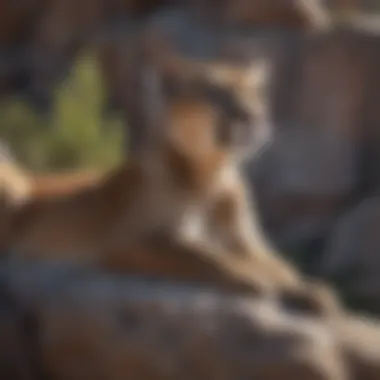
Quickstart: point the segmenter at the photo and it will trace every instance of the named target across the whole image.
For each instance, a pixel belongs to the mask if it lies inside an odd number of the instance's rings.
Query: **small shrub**
[[[90,53],[85,53],[79,58],[70,74],[54,94],[52,111],[49,117],[45,118],[35,112],[27,103],[20,100],[9,100],[0,104],[0,137],[9,143],[15,155],[22,165],[35,171],[52,171],[65,169],[97,167],[104,168],[113,165],[121,158],[122,152],[123,130],[122,121],[114,117],[104,117],[103,108],[105,96],[100,75],[96,61]]]

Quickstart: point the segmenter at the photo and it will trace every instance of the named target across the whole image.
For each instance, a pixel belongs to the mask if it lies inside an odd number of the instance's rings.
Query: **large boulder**
[[[287,378],[303,380],[324,379],[348,379],[342,353],[328,326],[316,320],[286,313],[269,300],[256,300],[237,296],[233,297],[193,285],[186,286],[159,280],[150,280],[139,277],[111,277],[83,269],[66,267],[58,265],[42,266],[31,264],[8,271],[8,284],[16,298],[38,322],[33,328],[39,342],[37,360],[40,368],[47,377],[69,380],[116,379],[130,378],[143,379],[217,379],[250,378],[272,380]]]
[[[67,264],[25,264],[17,266],[4,267],[1,276],[2,281],[0,331],[8,334],[3,346],[6,350],[0,352],[0,363],[11,357],[7,370],[16,370],[12,364],[30,363],[30,374],[43,373],[46,379],[85,380],[98,379],[100,374],[103,379],[120,379],[128,377],[143,379],[173,379],[182,378],[217,379],[244,378],[267,379],[338,379],[377,380],[380,375],[380,322],[357,315],[346,315],[311,318],[296,312],[287,311],[271,299],[234,296],[194,284],[183,284],[140,276],[112,276],[95,272],[91,269]],[[27,377],[14,377],[21,380]]]

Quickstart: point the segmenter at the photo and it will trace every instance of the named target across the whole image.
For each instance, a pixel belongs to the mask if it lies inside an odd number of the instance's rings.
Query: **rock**
[[[323,28],[330,24],[330,17],[321,0],[291,0],[287,1],[275,0],[268,0],[264,2],[257,0],[245,1],[247,0],[229,0],[225,1],[221,4],[213,1],[191,0],[190,4],[200,11],[208,22],[214,23],[220,26],[236,27],[259,26],[283,28],[289,27],[304,30],[308,29]],[[214,10],[217,6],[217,11]]]
[[[344,319],[333,319],[328,322],[329,326],[334,333],[335,340],[340,347],[346,359],[352,378],[363,380],[376,380],[379,378],[380,364],[380,352],[379,348],[380,340],[380,324],[378,320],[373,319],[356,314],[346,316]]]
[[[122,22],[130,16],[139,20],[159,8],[171,3],[173,0],[85,0],[79,3],[72,0],[63,1],[59,0],[29,0],[16,3],[9,0],[3,0],[0,5],[0,53],[1,57],[0,74],[0,96],[6,96],[13,93],[26,95],[33,105],[40,111],[48,112],[53,92],[57,86],[67,74],[81,49],[90,47],[96,37],[111,25]]]
[[[329,9],[331,9],[336,12],[343,12],[348,11],[355,12],[353,11],[360,12],[378,12],[379,10],[377,1],[371,0],[326,0],[325,2]]]
[[[284,378],[295,379],[347,379],[345,369],[340,352],[328,328],[319,321],[285,313],[269,300],[255,300],[243,297],[233,297],[193,285],[185,286],[159,280],[151,280],[141,277],[113,277],[94,273],[90,270],[53,265],[41,266],[30,264],[20,268],[13,267],[8,273],[11,289],[36,317],[38,324],[40,360],[45,373],[50,376],[67,380],[89,380],[98,378],[121,379],[127,377],[142,379],[224,379],[241,378],[275,380]]]
[[[261,158],[255,160],[248,168],[265,229],[278,247],[287,252],[302,252],[306,261],[314,261],[310,255],[304,253],[312,251],[314,245],[320,253],[328,233],[338,218],[356,202],[379,188],[378,170],[380,161],[379,154],[378,112],[372,99],[377,98],[379,76],[376,68],[380,62],[380,34],[351,29],[339,29],[293,39],[288,44],[289,50],[279,47],[274,70],[274,86],[272,95],[273,117],[276,127],[275,140]]]
[[[374,380],[380,377],[380,322],[367,317],[351,314],[316,319],[286,311],[270,299],[234,296],[195,285],[187,285],[139,276],[111,276],[95,272],[91,269],[70,264],[46,264],[31,263],[3,268],[1,276],[6,293],[1,293],[2,310],[13,310],[11,322],[18,327],[12,331],[0,316],[0,332],[4,331],[21,333],[21,349],[5,351],[15,356],[13,363],[20,363],[21,358],[32,358],[31,373],[43,373],[46,378],[61,378],[67,380],[91,380],[100,375],[104,378],[120,379],[129,376],[141,379],[212,378],[225,379],[236,378],[281,379],[285,378]],[[0,359],[6,355],[0,350]]]
[[[380,248],[380,237],[378,233],[377,228],[380,222],[380,198],[375,197],[364,200],[356,207],[346,213],[339,221],[331,233],[329,241],[323,254],[320,270],[321,275],[330,279],[339,284],[343,289],[348,298],[371,312],[380,313],[380,281],[379,277],[380,269],[380,258],[378,253]]]
[[[2,379],[17,380],[41,380],[37,361],[35,360],[36,340],[33,317],[25,310],[17,300],[17,296],[12,293],[8,285],[5,281],[1,281],[0,302],[0,339],[2,343],[0,349],[0,376]]]

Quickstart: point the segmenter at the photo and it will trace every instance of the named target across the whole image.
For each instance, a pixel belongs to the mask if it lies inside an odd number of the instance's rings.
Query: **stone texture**
[[[289,51],[280,50],[275,71],[275,80],[273,92],[273,115],[277,133],[272,144],[262,157],[251,164],[248,170],[257,198],[264,226],[274,241],[282,250],[308,252],[316,245],[319,252],[327,234],[339,216],[369,194],[377,192],[379,187],[378,172],[379,163],[378,148],[379,140],[377,107],[371,99],[377,98],[379,76],[376,69],[380,58],[380,35],[352,29],[342,29],[294,39]],[[310,255],[306,260],[313,261]]]
[[[346,213],[339,221],[336,226],[332,231],[321,262],[320,271],[321,275],[331,279],[344,288],[345,294],[361,307],[372,312],[380,313],[380,294],[378,290],[380,285],[379,279],[380,263],[379,257],[380,239],[377,229],[380,221],[380,199],[377,197],[372,197],[364,200],[356,207]]]
[[[185,286],[159,280],[149,280],[137,277],[111,277],[76,268],[30,264],[21,269],[13,267],[8,273],[12,290],[38,322],[36,326],[40,367],[49,378],[71,380],[120,379],[127,377],[142,379],[225,379],[238,378],[275,380],[285,378],[308,379],[347,379],[341,352],[328,328],[319,321],[285,313],[269,300],[256,300],[240,297],[231,297],[193,285]]]
[[[148,279],[141,276],[111,276],[95,272],[89,268],[60,264],[47,264],[29,263],[22,266],[4,267],[1,275],[2,283],[1,304],[0,333],[12,341],[0,355],[0,359],[14,364],[27,363],[23,368],[30,368],[28,373],[34,376],[43,374],[46,379],[82,380],[103,379],[122,379],[129,375],[140,379],[190,379],[251,378],[276,380],[285,378],[310,379],[339,379],[376,380],[380,373],[380,323],[367,317],[347,314],[336,317],[311,318],[296,312],[286,311],[270,299],[233,296],[193,284],[185,285],[157,279]],[[0,367],[0,370],[15,370],[15,365]],[[19,375],[15,379],[41,379]]]

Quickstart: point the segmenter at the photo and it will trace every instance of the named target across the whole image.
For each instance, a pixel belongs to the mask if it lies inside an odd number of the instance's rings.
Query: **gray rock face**
[[[306,35],[295,39],[291,37],[283,44],[278,45],[275,67],[274,87],[272,93],[273,117],[276,128],[274,140],[265,153],[249,165],[248,172],[256,195],[264,226],[270,236],[280,249],[290,252],[302,251],[305,255],[312,250],[314,245],[320,244],[316,250],[320,251],[330,231],[341,216],[368,196],[377,193],[379,188],[378,170],[380,161],[378,153],[379,135],[377,126],[379,118],[375,103],[369,99],[377,98],[379,78],[377,70],[380,54],[380,34],[350,28]]]
[[[380,200],[377,196],[363,200],[358,206],[341,217],[333,230],[332,230],[321,261],[320,273],[344,287],[345,293],[356,305],[361,307],[376,314],[380,312],[380,294],[379,290],[380,282],[379,278],[380,264],[379,250],[380,248],[380,237],[378,231],[378,227],[380,220]]]

